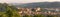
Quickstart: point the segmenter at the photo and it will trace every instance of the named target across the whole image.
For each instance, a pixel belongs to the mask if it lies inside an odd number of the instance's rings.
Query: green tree
[[[12,9],[9,7],[10,8],[6,8],[10,10],[6,11],[7,16],[10,17],[20,17],[20,16],[17,11]]]
[[[6,9],[4,13],[1,13],[0,17],[20,17],[19,13],[15,10],[13,6],[9,6],[8,4],[4,3],[2,4],[0,4],[0,8],[4,7],[2,8]]]
[[[25,14],[27,15],[22,16],[25,17],[34,17],[30,15]]]
[[[47,17],[54,17],[51,15],[47,15]]]
[[[0,12],[0,17],[7,17],[5,13],[6,12]]]
[[[46,17],[44,15],[38,14],[36,15],[33,16],[35,17]]]

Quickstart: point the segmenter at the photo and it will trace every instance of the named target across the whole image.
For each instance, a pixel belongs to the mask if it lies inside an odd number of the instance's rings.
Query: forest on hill
[[[41,7],[42,8],[59,8],[60,6],[60,2],[36,2],[32,3],[28,3],[24,4],[16,5],[16,7],[20,7],[29,8]]]

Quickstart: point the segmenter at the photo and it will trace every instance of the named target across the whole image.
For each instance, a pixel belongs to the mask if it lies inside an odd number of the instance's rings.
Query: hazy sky
[[[48,1],[49,2],[60,1],[60,0],[0,0],[0,3],[5,3],[3,2],[10,3],[26,3],[37,2],[44,2]]]

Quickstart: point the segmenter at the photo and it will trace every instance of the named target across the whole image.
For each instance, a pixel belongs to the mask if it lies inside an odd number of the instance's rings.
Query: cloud
[[[0,3],[5,3],[3,2],[10,3],[25,3],[36,2],[45,2],[46,1],[51,2],[56,1],[60,1],[60,0],[0,0]]]

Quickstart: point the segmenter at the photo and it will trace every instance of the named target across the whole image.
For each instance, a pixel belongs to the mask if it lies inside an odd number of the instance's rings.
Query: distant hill
[[[35,3],[30,3],[19,5],[18,7],[30,8],[40,7],[43,8],[59,8],[60,6],[60,2],[33,2]]]

